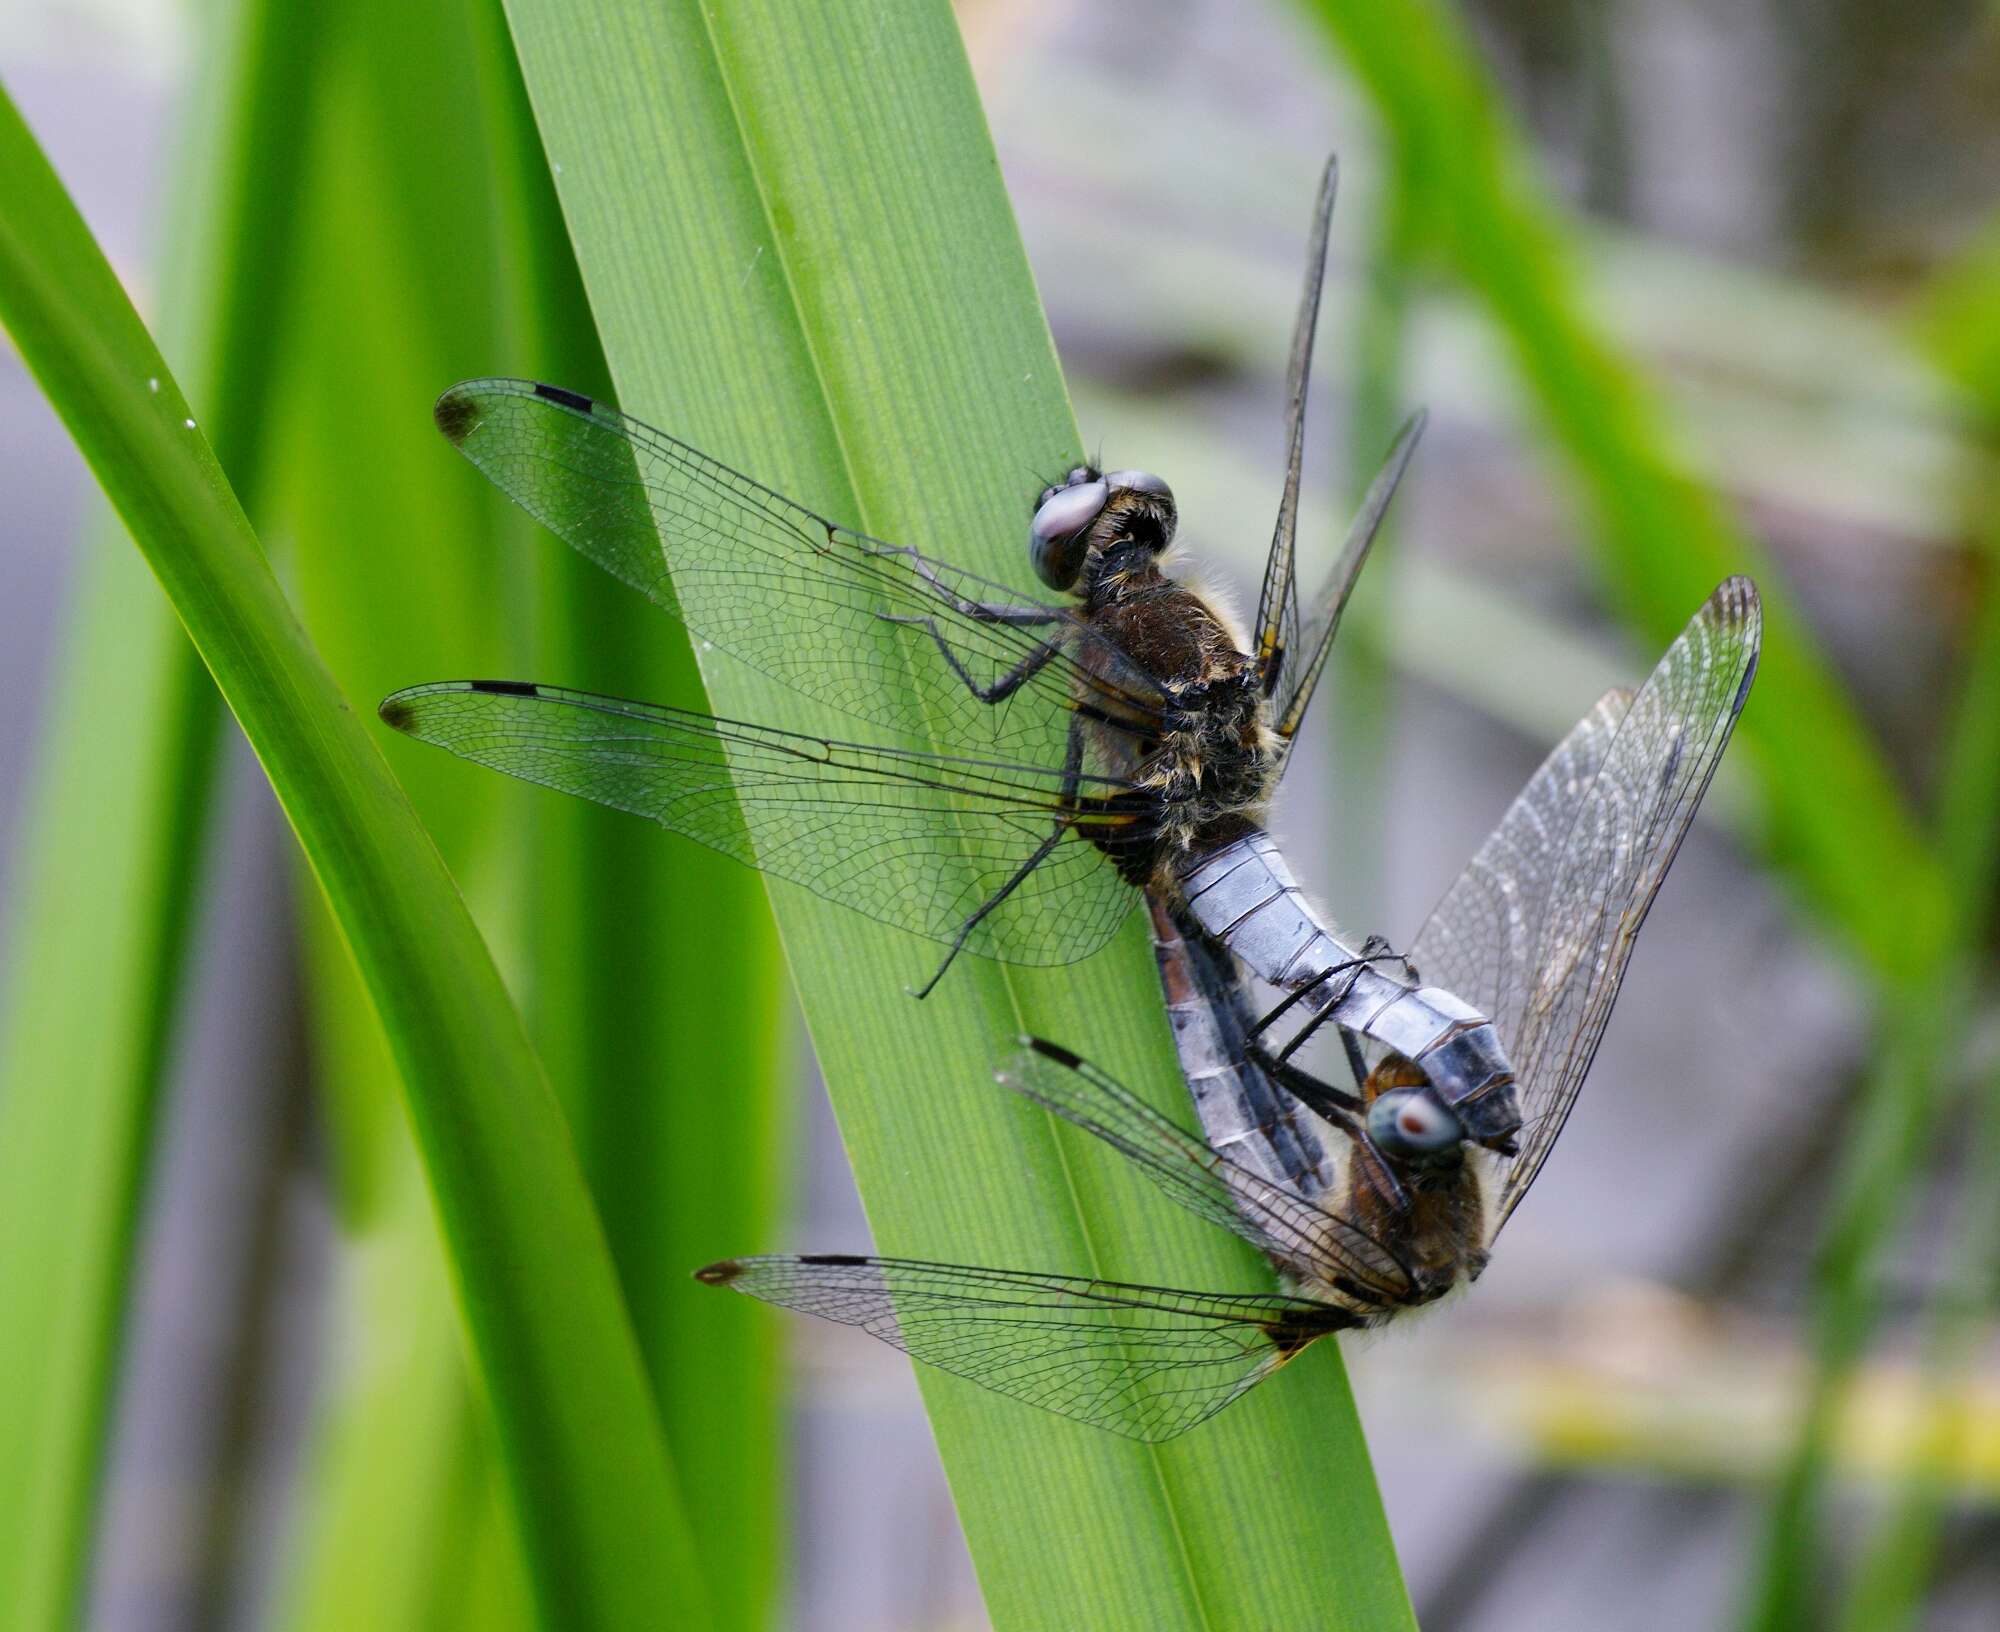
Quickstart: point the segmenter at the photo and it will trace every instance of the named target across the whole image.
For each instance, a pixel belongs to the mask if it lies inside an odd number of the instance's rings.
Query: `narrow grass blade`
[[[1946,877],[1776,573],[1716,501],[1688,477],[1654,391],[1635,366],[1608,343],[1588,309],[1572,238],[1544,197],[1523,147],[1467,39],[1439,0],[1390,0],[1366,6],[1318,0],[1308,7],[1363,82],[1382,121],[1397,171],[1419,189],[1422,247],[1479,298],[1508,342],[1558,453],[1591,510],[1589,538],[1627,619],[1657,641],[1670,638],[1684,612],[1729,572],[1750,571],[1759,579],[1766,605],[1766,641],[1756,704],[1745,715],[1740,745],[1759,772],[1766,805],[1769,853],[1791,872],[1809,906],[1841,932],[1851,953],[1878,975],[1932,960],[1947,929]],[[1898,925],[1894,938],[1879,933],[1884,921]]]
[[[1815,1624],[1821,1615],[1826,1493],[1834,1412],[1880,1316],[1885,1294],[1878,1265],[1917,1183],[1938,1116],[1945,1114],[1950,1067],[1966,1035],[1981,984],[1982,948],[1991,942],[1993,885],[2000,874],[2000,598],[1989,581],[1973,624],[1939,790],[1938,845],[1954,890],[1945,946],[1935,963],[1912,967],[1885,1003],[1884,1079],[1866,1101],[1815,1275],[1815,1372],[1796,1445],[1774,1496],[1751,1582],[1745,1626],[1767,1632]],[[1942,369],[1961,378],[1988,425],[2000,422],[2000,380],[1987,339],[2000,325],[2000,307],[1987,276],[1995,260],[1991,243],[1976,246],[1937,282],[1927,314],[1929,348]],[[1845,1611],[1855,1629],[1897,1625],[1914,1611],[1942,1517],[1940,1496],[1922,1470],[1907,1484],[1854,1584]],[[1991,1284],[1990,1176],[1977,1176],[1958,1281]],[[1933,1320],[1932,1351],[1946,1371],[1970,1338],[1962,1328],[1985,1311],[1952,1307],[1947,1292]],[[1988,495],[1972,529],[1989,561],[2000,556],[2000,534]],[[1989,1124],[1984,1148],[1994,1149],[1995,1085],[1989,1082],[1980,1114]]]
[[[0,1492],[0,1602],[21,1632],[51,1632],[74,1624],[93,1533],[97,1491],[157,1102],[181,989],[192,896],[199,882],[221,708],[199,659],[112,521],[94,523],[46,720],[32,829],[19,858],[23,902],[10,923],[10,970],[0,1040],[0,1330]],[[295,103],[313,33],[305,24],[272,29],[273,6],[249,0],[219,11],[226,35],[213,53],[174,194],[215,201],[199,221],[177,212],[164,286],[179,320],[173,343],[218,414],[217,454],[253,490],[261,478],[276,296],[254,276],[253,244],[283,256],[297,195],[296,150],[271,138],[274,112]],[[115,733],[123,751],[103,751]]]
[[[948,8],[904,3],[889,15],[796,3],[629,8],[602,0],[557,9],[525,0],[509,9],[524,69],[622,405],[825,512],[1019,582],[1030,501],[1045,475],[1075,461],[1076,433]],[[1224,1289],[1269,1287],[1269,1268],[1216,1231],[1172,1216],[1132,1178],[990,1084],[992,1065],[1024,1026],[1074,1044],[1185,1115],[1140,923],[1087,965],[1028,973],[964,959],[921,1006],[904,993],[933,972],[936,949],[774,885],[780,929],[880,1250],[892,1253]],[[1334,1347],[1326,1344],[1186,1439],[1151,1450],[1068,1424],[931,1373],[920,1377],[995,1626],[1008,1629],[1092,1624],[1159,1627],[1408,1627],[1410,1614]],[[703,670],[718,711],[793,729],[826,720],[806,702],[718,658]],[[710,1096],[724,1137],[733,1111],[726,1086],[699,1080],[680,1088]]]
[[[1343,922],[1373,925],[1386,922],[1382,887],[1390,828],[1390,750],[1397,738],[1398,697],[1385,651],[1385,635],[1402,564],[1393,548],[1398,519],[1392,510],[1347,615],[1348,620],[1331,654],[1333,672],[1324,684],[1341,706],[1324,708],[1320,726],[1330,745],[1340,803],[1340,842],[1332,847],[1325,889]],[[1408,189],[1395,185],[1380,190],[1368,234],[1361,293],[1346,346],[1330,352],[1353,370],[1351,409],[1343,451],[1347,493],[1365,493],[1404,414],[1410,332],[1413,229]]]
[[[0,1321],[11,1336],[0,1347],[0,1511],[0,1600],[21,1632],[53,1632],[72,1624],[87,1557],[131,1274],[133,1234],[151,1146],[153,1115],[180,979],[217,726],[211,686],[159,606],[156,587],[127,559],[110,557],[108,540],[93,552],[56,683],[63,700],[49,715],[37,813],[21,858],[25,900],[11,920],[11,970],[0,1063]],[[131,734],[128,752],[105,756],[93,750],[108,720]]]
[[[532,522],[469,474],[432,427],[427,406],[444,383],[498,366],[591,384],[602,363],[498,8],[475,0],[422,9],[363,0],[332,25],[302,283],[306,318],[292,335],[291,449],[278,528],[292,544],[307,623],[348,696],[377,697],[414,677],[455,672],[563,677],[621,693],[702,702],[683,634],[567,552],[536,552]],[[464,779],[440,757],[391,737],[390,755],[510,972],[579,1146],[684,1486],[721,1626],[762,1625],[779,1589],[781,1548],[775,1334],[740,1311],[697,1307],[686,1264],[714,1254],[714,1233],[769,1244],[781,1035],[767,907],[754,877],[718,858],[678,856],[648,829],[491,778]],[[460,1566],[449,1542],[470,1516],[444,1512],[478,1490],[463,1471],[480,1453],[461,1409],[413,1420],[391,1386],[344,1391],[325,1423],[340,1473],[308,1518],[299,1614],[392,1630],[427,1612],[425,1571],[443,1593]],[[430,1243],[370,1206],[371,1172],[397,1160],[393,1094],[346,961],[332,937],[315,937],[315,1007],[356,1248],[370,1260]],[[740,1135],[718,1150],[703,1097],[664,1091],[699,1072],[731,1084]],[[439,1397],[435,1324],[401,1351],[363,1333],[371,1352],[406,1355],[414,1387]],[[426,1554],[370,1545],[386,1510],[423,1512]],[[385,604],[380,585],[401,578],[422,587]]]
[[[566,1106],[605,1226],[683,1487],[702,1495],[688,1510],[721,1627],[752,1630],[781,1617],[788,1535],[782,1442],[787,1419],[778,1327],[741,1299],[718,1299],[691,1279],[689,1267],[750,1244],[769,1250],[788,1211],[798,1029],[764,890],[754,872],[597,805],[537,796],[528,905],[531,1029]],[[592,565],[538,533],[504,570],[540,580],[534,675],[613,694],[703,710],[708,703],[686,634]],[[522,145],[502,193],[520,205],[514,258],[532,271],[533,373],[596,391],[608,387],[606,365],[498,5],[485,5],[506,56],[489,69],[508,129]],[[446,672],[434,662],[405,676]]]
[[[181,392],[11,102],[0,100],[0,165],[10,177],[10,207],[0,222],[0,316],[141,548],[264,766],[328,898],[394,1048],[452,1260],[455,1282],[496,1417],[547,1624],[588,1628],[648,1624],[667,1606],[682,1625],[704,1621],[703,1596],[658,1426],[603,1239],[557,1107],[491,961],[413,810],[293,618]]]
[[[308,1544],[296,1557],[274,1623],[295,1632],[338,1632],[473,1625],[485,1632],[525,1632],[532,1622],[510,1522],[502,1521],[499,1546],[469,1547],[468,1540],[493,1526],[484,1404],[468,1389],[443,1259],[420,1171],[405,1147],[379,1173],[378,1217],[345,1253],[337,1315],[354,1335],[339,1345],[302,1494],[310,1504]],[[491,1579],[502,1584],[473,1619],[471,1600]]]
[[[520,323],[507,278],[453,270],[508,267],[473,49],[476,2],[412,7],[362,0],[322,15],[313,95],[298,104],[284,138],[306,154],[296,256],[271,276],[294,293],[294,316],[278,339],[283,387],[272,414],[285,448],[257,521],[267,536],[282,540],[286,570],[311,635],[345,696],[373,697],[423,634],[454,641],[480,669],[503,673],[520,661],[525,595],[494,567],[510,517],[452,479],[422,410],[439,381],[490,355]],[[474,1565],[466,1540],[492,1521],[493,1441],[450,1307],[412,1308],[449,1286],[437,1233],[419,1183],[394,1060],[365,987],[309,872],[297,877],[315,1084],[343,1226],[330,1322],[338,1362],[315,1406],[309,1476],[298,1493],[274,1626],[408,1632],[465,1623],[467,1593],[488,1594],[489,1573],[508,1584],[513,1623],[532,1613],[511,1513]],[[510,789],[444,787],[422,762],[396,767],[486,936],[519,977],[527,824]]]

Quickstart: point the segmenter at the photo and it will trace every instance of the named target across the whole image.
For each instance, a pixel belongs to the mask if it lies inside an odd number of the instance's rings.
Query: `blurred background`
[[[1638,679],[1705,590],[1680,550],[1718,552],[1798,613],[1787,686],[1811,740],[1739,742],[1657,906],[1588,1090],[1475,1297],[1346,1350],[1406,1575],[1425,1629],[1994,1626],[2000,1607],[2000,1022],[1991,963],[2000,770],[2000,493],[2000,25],[1980,5],[1480,0],[1426,9],[1436,35],[1383,41],[1362,17],[1281,4],[964,0],[958,12],[1088,445],[1173,481],[1188,549],[1249,601],[1278,491],[1282,372],[1317,167],[1337,149],[1343,177],[1315,388],[1304,549],[1328,552],[1401,413],[1427,402],[1432,425],[1275,821],[1296,867],[1346,924],[1406,941],[1547,747],[1607,684]],[[212,704],[34,384],[0,352],[1,798],[8,996],[0,1134],[12,1273],[63,1290],[63,1385],[0,1415],[0,1494],[82,1468],[36,1537],[76,1563],[57,1586],[101,1629],[525,1626],[524,1600],[390,1079],[259,774]],[[627,692],[644,685],[654,614],[624,619],[455,466],[423,407],[458,375],[542,372],[588,387],[594,350],[546,306],[565,275],[508,260],[509,203],[476,186],[483,33],[450,5],[421,20],[352,0],[275,47],[251,6],[21,0],[0,19],[0,72],[158,331],[350,697],[482,667]],[[685,1267],[751,1243],[861,1251],[867,1234],[751,882],[717,871],[721,1038],[580,1035],[651,981],[679,978],[631,880],[680,842],[414,758],[400,761],[537,1024],[544,1055],[611,1085],[573,1108],[668,1415],[717,1427],[691,1454],[697,1522],[759,1537],[726,1606],[733,1625],[941,1632],[984,1621],[907,1362],[855,1332],[683,1305]],[[724,1060],[755,1134],[740,1171],[694,1173],[646,1089]],[[299,151],[231,162],[213,88],[252,61],[264,77],[228,105],[297,120]],[[561,634],[579,596],[606,618],[589,650]],[[96,1457],[34,1437],[67,1410]],[[410,592],[383,609],[369,572],[398,572]],[[18,1535],[0,1581],[33,1573]],[[598,917],[545,909],[596,892]]]

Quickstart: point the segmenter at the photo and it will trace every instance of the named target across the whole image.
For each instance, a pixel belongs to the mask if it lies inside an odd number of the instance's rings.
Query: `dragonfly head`
[[[1137,550],[1149,560],[1164,551],[1173,538],[1178,515],[1170,488],[1163,479],[1142,471],[1101,472],[1079,465],[1063,481],[1042,490],[1030,529],[1030,557],[1038,577],[1052,589],[1068,592],[1084,589],[1113,561]]]
[[[1426,1086],[1394,1088],[1377,1094],[1367,1106],[1366,1127],[1370,1140],[1392,1161],[1420,1166],[1455,1159],[1467,1132],[1457,1116],[1438,1098],[1434,1090]]]

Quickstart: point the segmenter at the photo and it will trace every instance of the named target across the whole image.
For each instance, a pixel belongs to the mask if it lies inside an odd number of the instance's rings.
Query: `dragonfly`
[[[1101,947],[1144,890],[1187,901],[1203,926],[1279,988],[1417,1062],[1472,1132],[1500,1149],[1519,1126],[1510,1070],[1484,1017],[1447,993],[1395,980],[1378,953],[1350,948],[1311,915],[1262,824],[1353,588],[1423,428],[1420,414],[1401,429],[1324,584],[1302,612],[1294,567],[1305,408],[1338,171],[1329,161],[1316,202],[1288,372],[1286,473],[1254,631],[1243,635],[1207,597],[1160,570],[1179,520],[1169,484],[1147,472],[1078,465],[1039,493],[1029,530],[1029,566],[1059,601],[1028,597],[929,554],[844,527],[612,407],[557,386],[502,378],[464,382],[443,393],[433,415],[444,435],[501,489],[586,557],[642,593],[713,647],[887,734],[884,741],[845,741],[515,679],[451,681],[398,690],[379,706],[388,725],[489,767],[636,814],[867,915],[945,944],[925,996],[962,951],[1029,965],[1074,962]]]
[[[1262,1018],[1245,998],[1238,964],[1165,902],[1154,902],[1155,941],[1179,1054],[1203,1131],[1186,1130],[1069,1048],[1030,1037],[997,1075],[1002,1084],[1108,1143],[1174,1202],[1252,1243],[1274,1266],[1282,1291],[1209,1293],[1089,1278],[856,1255],[765,1256],[726,1260],[697,1271],[698,1280],[863,1329],[925,1362],[1023,1402],[1140,1441],[1168,1440],[1206,1421],[1326,1335],[1379,1325],[1474,1282],[1552,1151],[1597,1052],[1639,931],[1720,760],[1751,687],[1761,642],[1761,604],[1750,580],[1734,577],[1715,590],[1639,689],[1607,692],[1548,755],[1416,936],[1409,953],[1489,1010],[1518,1068],[1526,1121],[1517,1153],[1507,1157],[1468,1140],[1405,1057],[1376,1044],[1353,1093],[1316,1081],[1256,1046]]]

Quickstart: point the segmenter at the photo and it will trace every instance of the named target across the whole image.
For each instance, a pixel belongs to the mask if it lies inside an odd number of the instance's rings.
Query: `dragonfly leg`
[[[1020,627],[1036,627],[1065,620],[1065,613],[1047,606],[1029,604],[1012,606],[979,601],[959,594],[938,575],[935,564],[914,550],[909,553],[911,569],[928,584],[948,606],[960,614],[981,621]],[[891,617],[888,621],[916,621],[908,618]]]
[[[1360,1048],[1359,1039],[1351,1029],[1341,1027],[1340,1035],[1357,1091],[1361,1090],[1370,1074]]]
[[[971,693],[982,702],[992,704],[1004,701],[1046,667],[1060,649],[1060,643],[1053,641],[1043,643],[989,685],[982,685],[965,666],[933,618],[927,615],[901,615],[879,614],[885,622],[920,626],[927,630],[949,666]]]
[[[1338,1088],[1271,1054],[1253,1043],[1247,1051],[1252,1062],[1270,1075],[1277,1084],[1321,1117],[1345,1131],[1353,1132],[1350,1118],[1364,1109],[1363,1102],[1356,1096]]]
[[[1310,980],[1293,989],[1249,1029],[1252,1039],[1265,1033],[1283,1016],[1331,979],[1346,973],[1350,987],[1362,968],[1386,961],[1398,962],[1414,980],[1414,969],[1408,960],[1393,951],[1381,936],[1369,936],[1359,956],[1328,965]],[[1277,1054],[1279,1061],[1286,1060],[1311,1038],[1346,994],[1342,992],[1323,1006]]]
[[[943,961],[928,982],[913,994],[919,1000],[929,995],[962,950],[971,934],[980,922],[1008,898],[1048,856],[1070,828],[1068,817],[1058,817],[1050,833],[1006,882],[964,922]],[[1065,810],[1073,804],[1080,783],[1085,741],[1081,719],[1072,719],[1069,729],[1059,798]]]
[[[1362,959],[1367,962],[1394,961],[1401,965],[1406,979],[1411,985],[1421,985],[1422,981],[1416,967],[1407,956],[1395,951],[1387,938],[1379,934],[1371,934],[1365,939],[1361,952]]]
[[[1049,835],[998,890],[975,910],[962,924],[943,961],[928,981],[911,995],[920,1000],[928,996],[955,960],[978,925],[994,910],[1004,902],[1049,855],[1063,836],[1067,827],[1060,827]]]

